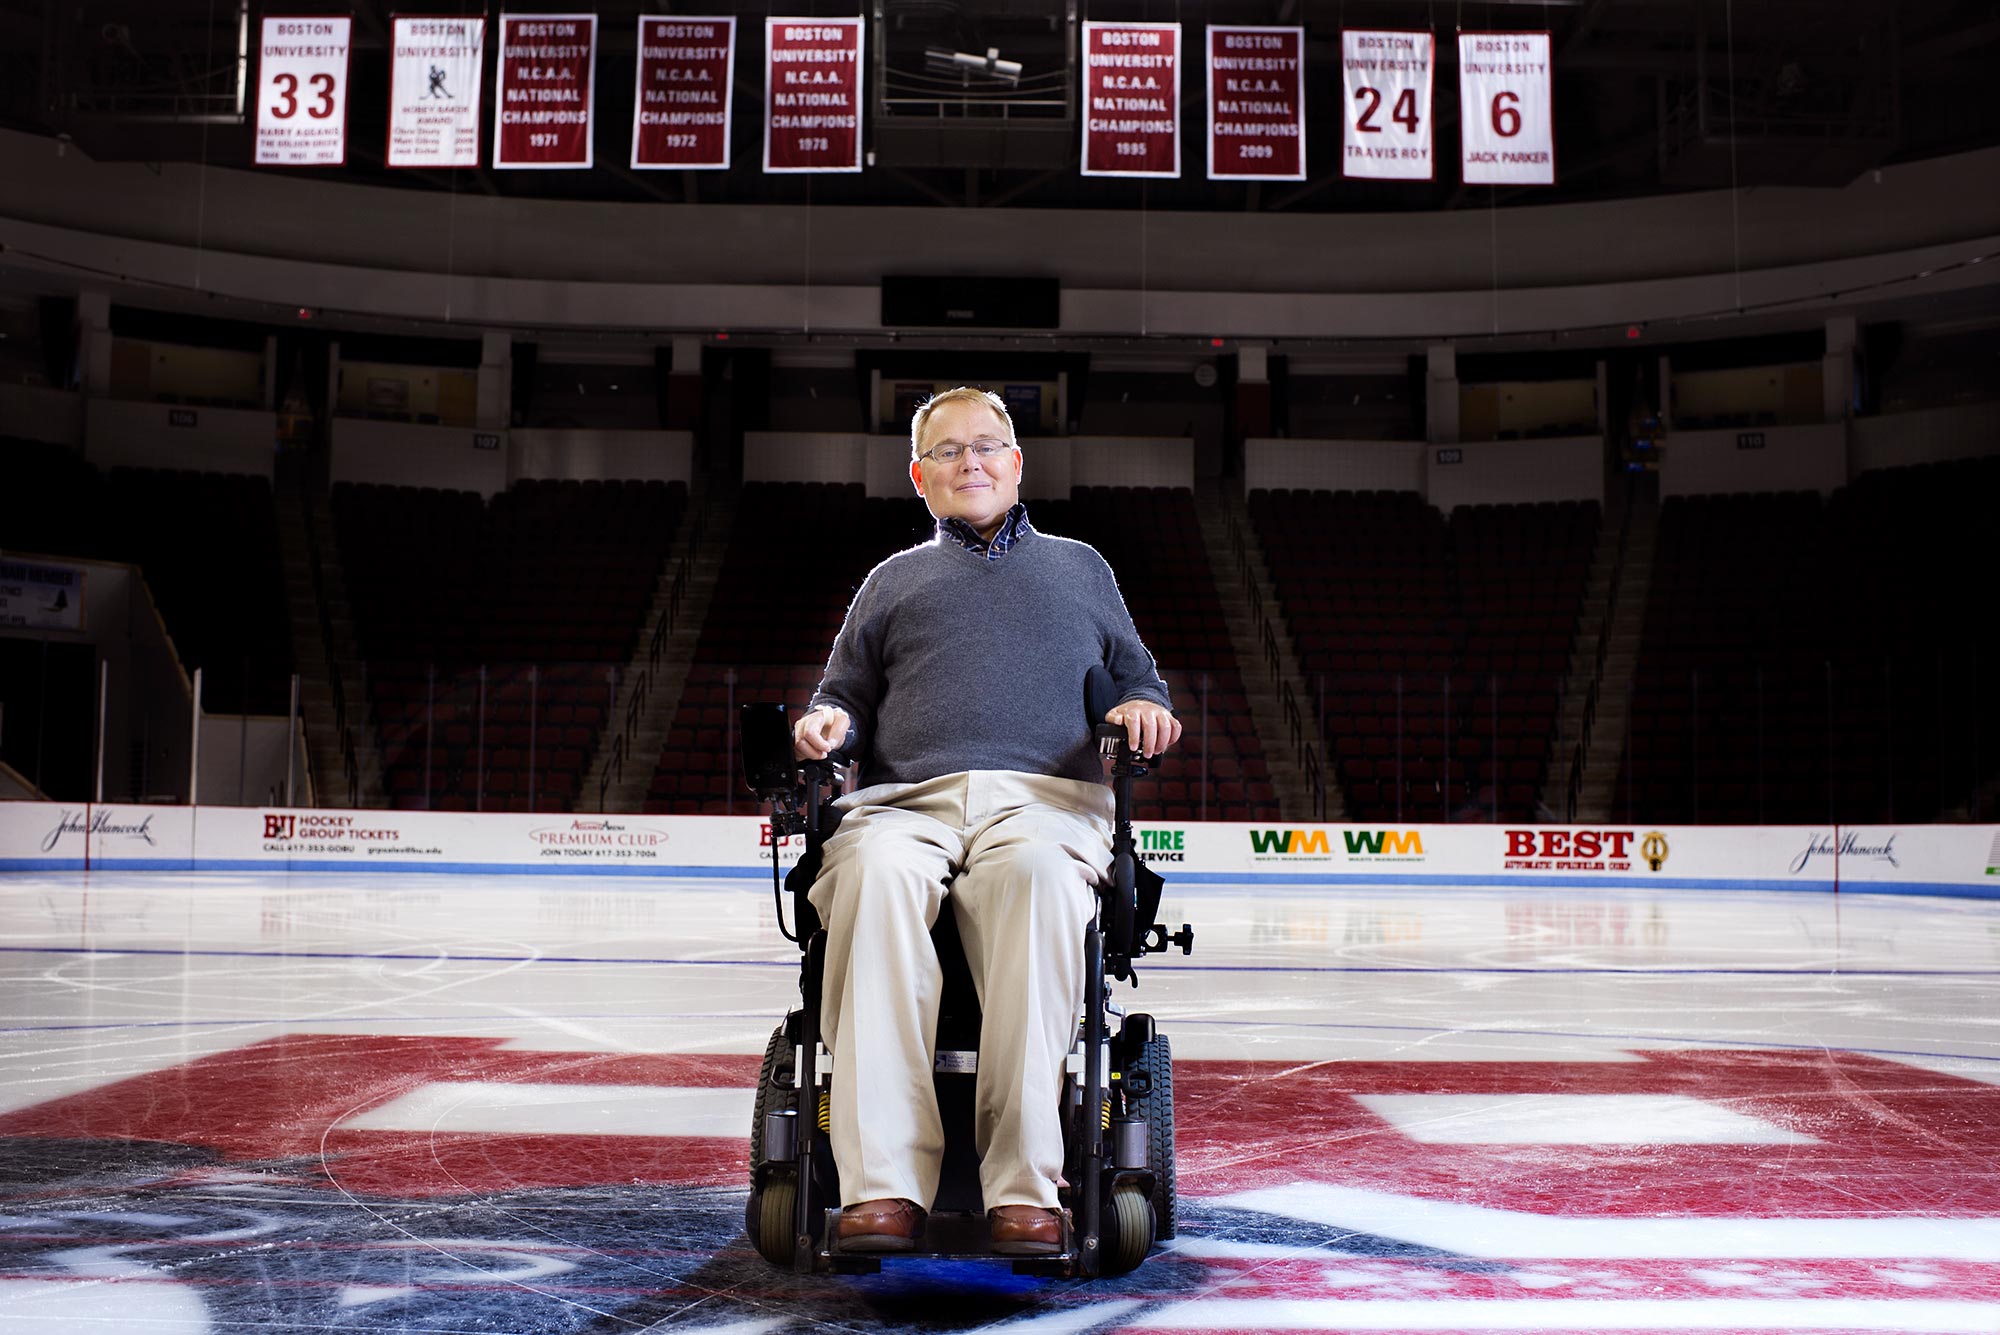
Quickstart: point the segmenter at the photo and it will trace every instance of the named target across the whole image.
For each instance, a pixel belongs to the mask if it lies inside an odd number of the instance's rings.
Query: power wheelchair
[[[1147,774],[1153,759],[1132,752],[1121,728],[1096,723],[1114,703],[1109,675],[1098,668],[1086,690],[1086,711],[1101,753],[1111,760],[1114,795],[1113,859],[1083,944],[1091,980],[1061,1092],[1065,1144],[1063,1240],[1054,1254],[1000,1257],[990,1252],[972,1134],[981,1013],[952,912],[941,913],[931,935],[944,975],[934,1076],[946,1143],[938,1194],[915,1250],[893,1256],[1009,1259],[1016,1273],[1071,1278],[1127,1273],[1141,1263],[1154,1242],[1174,1238],[1177,1218],[1170,1041],[1144,1012],[1125,1012],[1111,999],[1112,980],[1137,981],[1137,962],[1148,954],[1193,947],[1192,926],[1170,933],[1156,921],[1164,882],[1136,854],[1130,815],[1132,781]],[[840,756],[802,765],[793,758],[790,723],[783,705],[742,705],[740,736],[746,780],[771,809],[774,892],[782,931],[787,890],[802,956],[801,1000],[770,1037],[760,1073],[751,1128],[751,1185],[745,1231],[766,1260],[801,1273],[878,1273],[884,1254],[840,1251],[831,1245],[841,1197],[828,1132],[831,1065],[818,1030],[825,935],[807,896],[840,815],[830,804],[841,794]],[[803,855],[778,887],[777,849],[789,835],[805,836]]]

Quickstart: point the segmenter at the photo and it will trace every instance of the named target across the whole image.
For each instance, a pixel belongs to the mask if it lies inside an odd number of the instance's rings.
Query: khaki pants
[[[1094,910],[1094,888],[1109,866],[1112,793],[1100,785],[1012,772],[975,770],[913,784],[877,785],[840,799],[844,815],[809,897],[827,929],[821,1032],[832,1054],[831,1139],[845,1204],[899,1197],[930,1207],[938,1185],[944,1141],[932,1077],[942,974],[928,933],[949,893],[983,1014],[975,1097],[975,1140],[985,1205],[1020,1204],[1054,1207],[1063,1154],[1059,1101],[1064,1059],[1072,1046],[1084,995],[1082,934]]]

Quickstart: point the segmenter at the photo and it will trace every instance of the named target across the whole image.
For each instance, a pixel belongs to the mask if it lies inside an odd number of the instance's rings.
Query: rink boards
[[[1833,890],[2000,897],[2000,825],[1651,826],[1641,825],[1406,825],[1180,822],[1137,825],[1141,857],[1178,883],[1220,885],[1550,885]],[[768,824],[755,815],[524,814],[37,803],[0,803],[0,870],[295,870],[757,878],[796,859],[801,840],[773,841]]]

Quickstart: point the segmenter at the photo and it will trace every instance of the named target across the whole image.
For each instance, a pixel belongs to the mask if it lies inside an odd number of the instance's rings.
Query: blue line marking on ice
[[[1835,967],[1653,967],[1381,965],[1287,965],[1161,964],[1146,967],[1173,973],[1360,974],[1718,977],[1748,976],[1868,978],[2000,978],[2000,970],[1842,969]],[[388,960],[439,963],[543,963],[709,967],[798,968],[796,961],[735,958],[639,957],[483,953],[454,953],[446,951],[277,951],[100,946],[82,947],[3,945],[0,954],[57,954],[77,956],[138,956],[371,961]]]

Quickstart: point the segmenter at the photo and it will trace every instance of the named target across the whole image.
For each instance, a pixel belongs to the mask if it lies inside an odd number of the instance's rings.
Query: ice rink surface
[[[1132,1276],[1053,1284],[985,1264],[892,1263],[880,1277],[801,1280],[762,1263],[742,1235],[747,1139],[758,1055],[797,988],[797,952],[777,934],[766,883],[542,877],[99,873],[0,875],[0,1332],[492,1332],[1020,1330],[1050,1331],[2000,1331],[2000,901],[1803,893],[1171,887],[1164,917],[1197,925],[1195,956],[1153,963],[1124,1004],[1156,1013],[1175,1047],[1182,1232]]]

